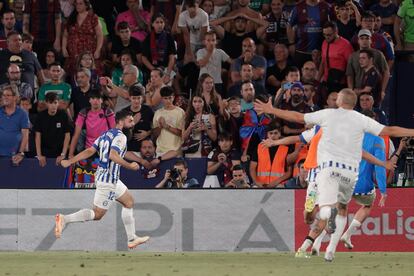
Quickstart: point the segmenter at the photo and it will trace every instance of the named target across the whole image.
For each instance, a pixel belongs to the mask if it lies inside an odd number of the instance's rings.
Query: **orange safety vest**
[[[304,168],[308,170],[316,168],[318,166],[317,161],[317,150],[319,142],[321,138],[322,133],[322,129],[320,129],[312,139],[311,139],[307,157],[304,163]]]
[[[293,171],[293,176],[291,177],[296,177],[299,173],[299,169],[298,164],[301,160],[306,159],[308,154],[308,145],[305,145],[301,150],[298,155],[297,159],[296,159]],[[296,149],[298,147],[302,144],[300,143],[296,143],[295,146]]]
[[[269,149],[261,144],[259,144],[257,149],[258,157],[257,177],[257,181],[261,183],[267,184],[267,185],[276,180],[280,178],[285,172],[286,158],[288,154],[288,147],[283,145],[279,146],[279,147],[274,157],[273,162],[270,160],[270,156]]]

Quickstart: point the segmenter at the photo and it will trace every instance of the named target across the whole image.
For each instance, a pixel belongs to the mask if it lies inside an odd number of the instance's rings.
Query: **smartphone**
[[[286,82],[288,83],[284,83],[282,87],[284,89],[282,90],[287,90],[291,89],[292,83],[290,82]]]
[[[100,77],[99,80],[100,85],[102,86],[106,86],[108,83],[108,81],[106,77]]]

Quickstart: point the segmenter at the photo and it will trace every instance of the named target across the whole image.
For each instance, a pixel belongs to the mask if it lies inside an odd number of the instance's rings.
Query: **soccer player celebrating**
[[[339,94],[337,100],[338,109],[328,109],[306,114],[274,108],[270,102],[264,103],[256,100],[255,107],[256,112],[272,114],[279,118],[287,121],[321,126],[323,133],[318,145],[317,154],[317,160],[320,171],[315,179],[318,184],[319,196],[318,201],[320,209],[320,219],[316,227],[311,230],[302,245],[298,250],[296,256],[307,256],[307,250],[325,227],[331,213],[331,208],[338,203],[338,214],[336,218],[336,230],[331,239],[337,244],[346,225],[346,217],[347,205],[351,199],[354,188],[358,175],[358,168],[361,157],[363,136],[365,132],[375,135],[388,135],[394,137],[414,136],[414,129],[408,129],[395,126],[384,126],[373,120],[353,110],[357,101],[357,95],[350,89],[342,89]],[[325,260],[333,261],[336,245],[325,252]]]
[[[129,111],[123,110],[115,114],[116,127],[107,131],[100,136],[90,148],[86,149],[69,160],[64,160],[60,163],[63,167],[67,167],[81,160],[89,157],[99,152],[99,165],[95,174],[96,186],[96,190],[94,198],[94,209],[82,209],[75,213],[67,215],[57,214],[55,218],[55,234],[56,238],[60,238],[63,230],[67,224],[75,222],[81,222],[93,220],[100,220],[105,214],[114,200],[118,201],[123,206],[121,214],[123,223],[128,237],[128,248],[132,249],[139,245],[148,241],[149,237],[138,237],[135,233],[135,220],[133,216],[133,211],[134,199],[123,182],[119,178],[120,170],[121,166],[131,170],[139,170],[139,165],[135,162],[130,163],[122,159],[127,150],[126,147],[127,139],[121,130],[124,128],[128,129],[133,127],[134,123],[134,119],[132,115]]]

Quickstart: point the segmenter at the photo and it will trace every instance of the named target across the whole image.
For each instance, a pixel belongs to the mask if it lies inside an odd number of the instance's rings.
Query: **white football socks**
[[[331,239],[327,248],[326,251],[329,252],[335,253],[337,245],[344,230],[346,225],[347,219],[347,217],[346,216],[342,216],[338,214],[336,217],[336,229],[334,233],[332,234],[331,235]]]
[[[94,211],[90,209],[82,209],[77,212],[68,215],[64,215],[64,220],[65,224],[71,223],[74,222],[82,222],[89,221],[94,219],[95,215]]]
[[[135,232],[135,220],[133,216],[133,210],[132,208],[128,208],[122,207],[121,215],[122,219],[126,232],[128,240],[129,241],[134,239],[136,235]]]
[[[355,219],[354,218],[348,228],[344,234],[347,238],[350,238],[357,228],[361,226],[361,223],[357,220]]]

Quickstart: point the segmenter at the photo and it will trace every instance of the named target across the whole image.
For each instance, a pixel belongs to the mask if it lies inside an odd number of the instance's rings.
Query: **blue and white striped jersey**
[[[107,131],[95,140],[93,146],[97,151],[99,155],[99,164],[97,170],[95,174],[95,179],[102,182],[107,183],[116,184],[119,178],[120,172],[120,165],[109,159],[110,150],[115,150],[123,158],[126,152],[127,139],[120,129],[114,128]]]

